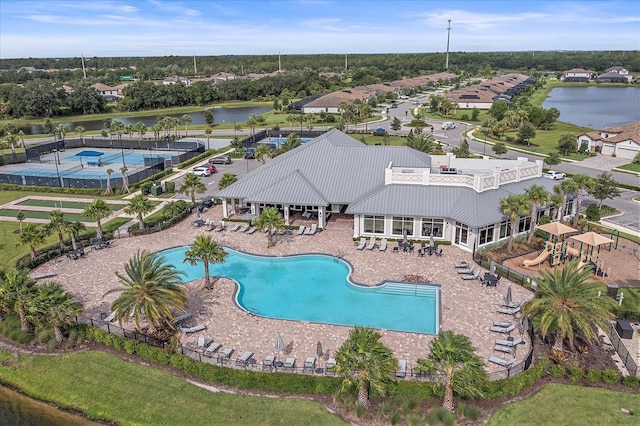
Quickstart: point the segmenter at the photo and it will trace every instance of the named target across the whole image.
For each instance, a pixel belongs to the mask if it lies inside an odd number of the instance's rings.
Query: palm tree
[[[187,262],[194,267],[198,262],[202,262],[204,266],[205,276],[205,289],[212,289],[209,273],[209,263],[223,263],[228,254],[225,250],[214,241],[210,235],[200,234],[196,238],[191,248],[185,251],[185,257],[184,262]]]
[[[229,186],[234,183],[238,180],[236,175],[232,173],[228,172],[223,174],[218,183],[218,188],[221,190]]]
[[[145,215],[146,215],[152,211],[154,207],[147,197],[142,194],[138,194],[129,200],[129,204],[125,207],[124,212],[127,214],[132,214],[137,216],[139,223],[139,229],[142,230],[145,228],[143,219]]]
[[[181,117],[181,121],[185,128],[185,137],[188,136],[188,124],[192,122],[192,118],[189,114],[185,114]]]
[[[282,144],[280,148],[282,152],[284,152],[289,151],[298,147],[302,144],[302,141],[299,135],[295,133],[290,133],[287,137],[285,142]]]
[[[210,148],[210,137],[213,131],[211,127],[209,126],[207,126],[204,130],[204,132],[207,138],[207,150],[211,149]]]
[[[262,231],[266,231],[268,240],[268,247],[273,246],[272,241],[273,237],[272,233],[274,230],[282,228],[284,224],[284,219],[281,215],[276,208],[270,207],[262,210],[259,217],[255,220],[254,224],[258,229]]]
[[[110,168],[109,168],[106,170],[107,176],[108,174],[107,178],[105,194],[109,196],[112,192],[111,183],[111,176],[114,172],[114,170]]]
[[[69,235],[71,239],[73,250],[77,250],[77,245],[76,240],[79,236],[80,232],[86,229],[86,226],[82,222],[76,221],[70,222],[72,221],[67,221],[64,228]]]
[[[127,320],[131,315],[136,325],[137,329],[141,329],[141,322],[144,317],[150,328],[149,332],[154,333],[166,328],[173,329],[171,322],[177,312],[184,310],[187,302],[187,294],[180,277],[184,272],[177,270],[174,265],[167,264],[164,256],[146,251],[139,252],[125,264],[125,273],[115,272],[122,286],[105,292],[105,296],[114,293],[120,293],[111,306],[111,310],[115,312],[115,319],[121,324],[123,320]]]
[[[123,187],[123,191],[127,192],[128,194],[130,191],[128,185],[128,178],[127,174],[128,168],[125,166],[124,166],[119,169],[121,173],[122,177]]]
[[[183,194],[183,193],[191,197],[191,202],[192,206],[196,206],[196,194],[200,194],[206,192],[206,186],[202,182],[199,176],[190,173],[186,175],[186,176],[178,191],[179,193]]]
[[[525,190],[525,195],[529,202],[531,206],[530,229],[528,237],[528,243],[530,244],[533,238],[535,232],[535,228],[537,224],[537,215],[539,206],[545,206],[549,203],[550,199],[550,195],[547,190],[543,187],[539,185],[532,185],[531,187]]]
[[[612,298],[599,296],[599,287],[597,283],[587,281],[591,278],[591,268],[580,266],[580,262],[576,259],[569,262],[562,268],[555,268],[552,272],[540,271],[541,278],[538,282],[538,286],[534,299],[528,301],[523,304],[523,314],[534,316],[539,315],[539,324],[542,335],[546,336],[550,331],[555,333],[553,349],[560,352],[563,348],[564,337],[568,337],[572,350],[574,343],[574,330],[578,330],[589,342],[598,338],[593,324],[604,328],[603,321],[614,318],[613,310],[617,306]]]
[[[62,328],[65,324],[73,324],[72,318],[82,313],[83,309],[82,304],[73,300],[73,296],[69,293],[58,283],[50,282],[37,286],[37,293],[31,307],[31,312],[34,322],[53,326],[56,343],[60,345],[64,339]]]
[[[257,120],[255,115],[251,115],[247,121],[246,124],[250,127],[251,131],[252,138],[252,142],[255,142],[255,128],[257,124]]]
[[[407,139],[407,146],[416,150],[426,153],[430,153],[434,150],[436,145],[435,140],[431,134],[425,133],[422,132],[422,129],[416,127],[415,132],[412,130],[409,135]]]
[[[461,396],[470,397],[482,397],[481,388],[487,377],[482,360],[476,355],[475,350],[468,337],[460,334],[456,334],[451,331],[443,331],[435,339],[431,341],[429,347],[429,356],[425,359],[418,359],[418,370],[432,374],[436,373],[444,375],[444,394],[443,407],[453,412],[454,408],[453,397],[454,392]]]
[[[264,164],[265,163],[267,158],[271,157],[273,150],[266,144],[258,144],[258,145],[255,151],[255,158],[260,161]]]
[[[46,233],[43,228],[41,228],[35,224],[29,223],[24,226],[23,230],[19,236],[19,240],[20,244],[25,245],[29,247],[32,261],[36,259],[36,250],[39,246],[43,244],[46,238]]]
[[[555,185],[553,189],[555,193],[562,197],[562,202],[558,209],[558,220],[563,223],[567,201],[568,195],[576,192],[576,186],[574,182],[570,179],[566,179],[560,183]]]
[[[517,225],[520,215],[528,210],[528,201],[523,194],[512,194],[505,198],[501,199],[500,203],[502,213],[507,217],[510,222],[511,230],[508,241],[507,250],[511,254],[513,246],[513,239],[518,229]]]
[[[101,240],[103,236],[102,225],[101,220],[109,216],[112,212],[107,204],[103,199],[97,199],[85,208],[83,215],[91,219],[96,221],[97,227],[97,232],[96,239]]]
[[[23,222],[25,218],[25,213],[21,210],[17,213],[16,218],[19,222],[19,227],[21,233],[23,229]]]
[[[13,312],[18,315],[20,322],[22,331],[28,332],[30,328],[28,317],[28,310],[37,292],[37,287],[35,281],[28,276],[28,270],[13,268],[9,268],[5,272],[0,280],[0,301],[5,312]]]
[[[591,177],[583,174],[574,174],[570,180],[574,182],[575,187],[576,199],[576,213],[574,216],[572,227],[576,228],[577,226],[579,217],[583,198],[583,190],[589,191],[592,188],[594,181]]]
[[[82,141],[83,146],[85,143],[84,134],[86,131],[84,127],[82,126],[78,126],[74,128],[74,133],[80,136]]]
[[[57,209],[49,212],[48,218],[50,222],[46,225],[46,229],[48,233],[57,233],[61,252],[65,250],[64,239],[63,234],[66,228],[68,221],[64,217],[64,213]]]
[[[393,377],[398,365],[390,349],[380,342],[381,336],[378,332],[370,328],[356,326],[349,334],[348,338],[335,353],[336,365],[336,373],[343,377],[342,392],[354,386],[358,393],[357,404],[364,407],[369,406],[369,393],[370,389],[381,395],[385,395],[387,386],[393,381]]]

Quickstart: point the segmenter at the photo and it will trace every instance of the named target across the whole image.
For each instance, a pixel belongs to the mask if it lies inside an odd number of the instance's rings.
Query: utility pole
[[[450,33],[451,27],[450,25],[451,21],[449,18],[448,22],[448,26],[447,30],[448,32],[447,37],[447,41],[446,58],[445,69],[448,70],[449,68],[449,51]]]
[[[194,76],[197,76],[197,70],[196,57],[194,53],[194,59],[193,57],[194,63]]]

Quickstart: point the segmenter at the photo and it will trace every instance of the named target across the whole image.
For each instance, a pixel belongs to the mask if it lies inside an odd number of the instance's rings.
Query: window
[[[384,234],[384,216],[380,216],[364,215],[363,232],[365,233]]]
[[[518,233],[521,233],[529,230],[531,226],[531,221],[530,217],[520,217],[518,225]]]
[[[422,218],[422,227],[421,236],[426,237],[442,238],[444,230],[444,219],[434,218]]]
[[[403,235],[405,230],[406,230],[408,236],[414,236],[414,219],[411,217],[393,217],[392,230],[392,235]]]
[[[479,230],[479,245],[487,244],[492,242],[494,241],[494,237],[495,225],[491,225],[486,227]]]
[[[510,221],[502,221],[500,225],[500,230],[499,237],[500,239],[504,238],[509,237],[509,236],[511,232],[511,228]]]

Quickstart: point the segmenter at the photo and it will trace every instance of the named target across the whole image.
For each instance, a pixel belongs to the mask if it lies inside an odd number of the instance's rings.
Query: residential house
[[[631,76],[618,73],[619,72],[611,71],[599,75],[595,78],[597,83],[623,83],[625,84],[630,82],[632,78]]]
[[[286,224],[290,225],[304,214],[310,214],[320,229],[330,226],[329,217],[335,214],[353,220],[353,238],[370,237],[397,239],[428,240],[432,237],[437,241],[447,241],[468,251],[507,238],[510,233],[510,225],[500,209],[500,200],[513,193],[521,193],[534,184],[542,186],[552,193],[556,181],[542,178],[542,161],[532,162],[523,157],[516,160],[456,158],[452,155],[432,156],[405,146],[369,146],[335,129],[301,146],[274,158],[218,193],[215,197],[222,199],[223,215],[228,218],[248,208],[252,217],[257,217],[263,208],[274,207],[283,215]],[[529,231],[531,225],[528,211],[523,213],[517,224],[517,233]],[[569,201],[565,214],[572,215],[574,207],[573,201]],[[549,210],[542,207],[540,215]]]
[[[192,80],[187,77],[182,77],[175,75],[174,76],[168,77],[163,80],[162,84],[165,85],[171,85],[179,83],[183,84],[188,87],[192,85]]]
[[[579,150],[585,143],[590,152],[598,152],[604,155],[615,155],[622,158],[633,159],[640,151],[640,122],[634,122],[618,126],[606,127],[597,131],[585,133],[578,136],[577,145]]]
[[[563,73],[560,80],[567,82],[589,82],[592,78],[595,73],[592,71],[585,70],[580,68],[573,68],[575,69],[568,70]]]
[[[536,81],[534,78],[521,74],[514,73],[498,76],[480,83],[452,91],[446,94],[445,98],[451,102],[458,105],[459,108],[472,109],[472,108],[487,109],[491,107],[494,102],[501,100],[510,103],[513,96],[518,94],[525,90],[527,86],[534,85]]]

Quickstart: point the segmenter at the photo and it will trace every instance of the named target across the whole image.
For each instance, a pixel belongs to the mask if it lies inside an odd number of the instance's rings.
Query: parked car
[[[445,130],[454,129],[458,126],[453,122],[444,122],[442,125],[442,130]]]
[[[245,153],[245,159],[254,159],[255,157],[255,149],[253,148],[247,148],[247,150]]]
[[[560,172],[556,171],[552,171],[550,170],[543,174],[543,177],[550,179],[557,180],[561,180],[565,178],[566,177],[565,173]]]
[[[207,167],[210,172],[210,173],[214,174],[212,173],[217,173],[218,170],[217,169],[214,165],[210,164],[204,167]]]
[[[220,155],[209,159],[209,164],[231,164],[232,160],[230,156],[226,155]]]
[[[399,106],[395,103],[392,103],[391,106],[391,108],[396,108]]]
[[[196,167],[189,171],[188,173],[198,175],[196,176],[205,177],[210,176],[211,174],[208,167],[199,166],[201,167]]]

